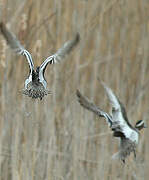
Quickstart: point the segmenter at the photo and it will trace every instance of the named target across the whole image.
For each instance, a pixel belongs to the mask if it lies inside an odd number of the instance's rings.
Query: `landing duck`
[[[83,96],[79,90],[76,91],[76,94],[78,98],[78,103],[79,101],[80,105],[96,114],[96,115],[100,117],[104,117],[109,126],[113,132],[113,136],[116,137],[120,138],[120,151],[113,155],[114,160],[115,158],[119,158],[124,163],[127,156],[132,152],[134,153],[134,157],[136,157],[136,147],[138,143],[140,134],[139,131],[142,129],[147,127],[144,122],[145,121],[141,120],[137,121],[134,127],[131,125],[127,117],[127,114],[123,104],[122,104],[118,98],[109,87],[104,84],[106,83],[102,83],[103,86],[105,90],[111,105],[112,105],[112,114],[110,115],[109,113],[105,112],[94,104],[94,103],[90,101],[87,97]]]
[[[54,54],[48,57],[44,60],[42,64],[35,69],[31,54],[22,46],[20,42],[12,32],[8,30],[8,29],[4,23],[2,21],[0,24],[0,30],[7,42],[10,47],[18,54],[25,56],[26,59],[29,65],[29,75],[25,81],[25,86],[22,92],[26,95],[33,98],[39,98],[40,100],[46,95],[51,93],[52,92],[47,89],[47,82],[44,75],[46,68],[48,64],[54,64],[64,59],[66,55],[70,53],[72,50],[78,43],[80,39],[80,37],[78,33],[75,35],[74,39],[68,41],[64,43],[64,45]]]

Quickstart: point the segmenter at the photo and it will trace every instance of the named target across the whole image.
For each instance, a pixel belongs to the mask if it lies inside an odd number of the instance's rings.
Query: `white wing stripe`
[[[54,60],[54,55],[53,55],[49,57],[40,65],[40,69],[42,72],[48,63],[53,64],[57,62],[55,61]],[[50,63],[50,61],[51,61],[51,62]]]
[[[110,126],[111,128],[112,124],[112,118],[108,113],[101,111],[100,112],[99,116],[101,116],[105,117],[105,118],[107,122]]]
[[[78,44],[80,37],[78,33],[77,33],[74,39],[68,41],[64,43],[64,45],[59,49],[58,49],[56,53],[50,56],[41,64],[40,69],[41,73],[43,73],[43,72],[46,67],[48,63],[53,64],[58,62],[62,60],[65,56],[71,52],[74,47]]]
[[[25,55],[29,64],[30,70],[31,68],[31,72],[34,68],[34,66],[31,55],[30,54],[27,50],[22,50],[24,51],[20,53],[23,55]]]

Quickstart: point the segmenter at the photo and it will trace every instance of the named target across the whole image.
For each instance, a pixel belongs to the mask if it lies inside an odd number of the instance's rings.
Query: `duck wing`
[[[74,38],[74,39],[68,41],[64,43],[64,45],[54,54],[50,56],[45,60],[43,62],[40,66],[40,70],[39,75],[40,78],[43,78],[45,70],[48,64],[54,64],[59,62],[64,59],[65,56],[71,52],[73,48],[77,45],[80,39],[80,35],[77,33]]]
[[[112,117],[107,113],[103,111],[99,108],[86,97],[81,94],[79,90],[78,91],[77,89],[76,94],[78,98],[78,102],[81,103],[79,104],[90,111],[94,112],[94,113],[100,117],[104,117],[111,128],[112,124]]]
[[[112,123],[113,121],[112,127],[111,127],[115,134],[119,133],[118,132],[122,133],[125,137],[134,142],[134,141],[138,142],[138,133],[136,131],[129,122],[128,120],[126,111],[123,105],[118,98],[109,87],[105,85],[106,84],[102,82],[102,84],[105,90],[109,100],[112,106]]]
[[[1,22],[0,25],[0,30],[7,42],[10,47],[18,54],[24,55],[26,58],[29,65],[29,67],[31,71],[32,72],[34,68],[33,60],[32,59],[31,55],[21,44],[14,34],[10,31],[8,29],[5,24]]]

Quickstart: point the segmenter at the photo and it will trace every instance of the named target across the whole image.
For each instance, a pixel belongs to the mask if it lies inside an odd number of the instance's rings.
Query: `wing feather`
[[[137,133],[133,127],[129,122],[127,116],[127,114],[123,105],[117,97],[110,88],[105,85],[106,84],[102,82],[102,84],[105,90],[109,100],[113,108],[112,110],[113,128],[114,131],[120,131],[124,134],[126,138],[128,138],[133,141],[137,140],[138,136]]]
[[[73,48],[77,45],[80,39],[80,35],[77,33],[74,39],[72,40],[67,41],[55,54],[50,56],[42,63],[40,67],[40,71],[43,72],[48,64],[51,63],[49,64],[54,64],[62,60],[65,56],[71,52]]]
[[[118,99],[111,89],[107,86],[106,85],[104,82],[101,82],[101,83],[103,86],[105,90],[110,102],[112,106],[115,110],[121,110],[121,107]]]
[[[112,117],[107,113],[103,111],[95,105],[95,104],[88,100],[88,98],[84,97],[80,92],[78,89],[76,92],[76,94],[78,98],[78,100],[81,106],[82,106],[90,111],[94,112],[95,114],[101,117],[104,117],[111,128],[112,124]]]
[[[10,32],[7,28],[4,23],[1,22],[0,25],[0,30],[7,42],[10,47],[18,54],[24,55],[26,58],[28,62],[29,66],[32,72],[33,68],[34,70],[34,65],[32,59],[31,54],[25,49],[24,48],[19,41],[12,32]]]

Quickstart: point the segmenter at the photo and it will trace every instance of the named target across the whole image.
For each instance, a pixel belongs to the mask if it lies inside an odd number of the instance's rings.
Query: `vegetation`
[[[148,179],[149,173],[149,154],[148,128],[141,133],[140,142],[137,149],[137,157],[134,161],[133,154],[127,159],[125,165],[116,160],[112,160],[112,156],[118,149],[118,143],[117,139],[112,137],[112,133],[103,118],[99,118],[94,115],[80,106],[75,95],[77,89],[94,101],[98,106],[106,111],[111,110],[103,88],[97,79],[98,78],[102,79],[117,95],[125,105],[131,123],[134,124],[139,119],[144,119],[148,124],[149,110],[149,82],[148,78],[149,68],[149,20],[148,1],[124,0],[96,0],[92,1],[86,0],[47,0],[43,1],[37,0],[14,0],[8,1],[1,0],[0,5],[0,20],[6,23],[9,28],[13,31],[31,54],[34,59],[35,65],[40,65],[43,60],[54,52],[67,40],[72,38],[76,32],[80,33],[81,39],[80,43],[66,59],[61,63],[53,65],[48,65],[46,73],[49,89],[54,93],[45,97],[42,101],[29,98],[20,93],[24,86],[24,81],[28,73],[28,65],[24,57],[15,55],[6,44],[3,37],[0,35],[0,180],[96,180],[115,180],[122,179],[133,180]]]

